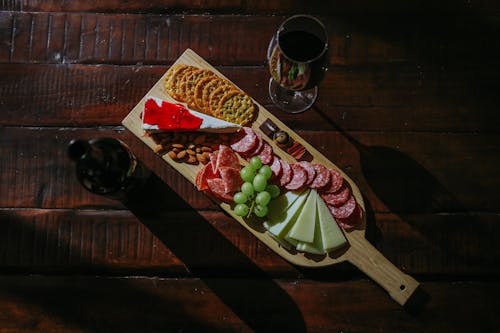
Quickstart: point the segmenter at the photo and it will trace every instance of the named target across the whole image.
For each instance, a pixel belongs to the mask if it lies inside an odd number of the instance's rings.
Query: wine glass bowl
[[[322,79],[327,68],[328,58],[328,34],[325,27],[317,18],[307,15],[295,15],[284,21],[271,39],[267,53],[268,64],[271,77],[269,84],[269,94],[274,103],[286,112],[293,113],[303,112],[312,106],[317,98],[318,90],[317,85]]]

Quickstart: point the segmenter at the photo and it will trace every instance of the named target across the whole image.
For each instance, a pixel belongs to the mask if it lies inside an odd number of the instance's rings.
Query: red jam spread
[[[164,101],[159,106],[154,99],[148,99],[145,104],[145,109],[143,115],[143,122],[150,125],[157,125],[160,130],[194,130],[199,129],[203,121],[204,120],[194,115],[187,109],[183,106],[179,104],[175,104]]]

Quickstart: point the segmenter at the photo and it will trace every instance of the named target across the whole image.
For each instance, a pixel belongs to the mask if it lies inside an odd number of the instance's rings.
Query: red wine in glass
[[[271,75],[269,86],[270,97],[277,106],[289,113],[297,113],[305,111],[312,106],[317,96],[317,86],[322,79],[328,66],[328,36],[325,26],[317,19],[308,15],[295,15],[284,21],[270,42],[267,55],[269,68]]]

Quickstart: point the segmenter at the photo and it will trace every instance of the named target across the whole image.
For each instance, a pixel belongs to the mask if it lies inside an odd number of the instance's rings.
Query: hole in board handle
[[[399,287],[401,291],[405,290],[406,286],[404,285],[400,285],[400,287]]]

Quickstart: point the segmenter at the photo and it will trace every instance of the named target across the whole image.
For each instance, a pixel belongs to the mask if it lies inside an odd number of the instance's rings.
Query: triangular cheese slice
[[[148,133],[167,132],[192,131],[223,133],[237,132],[242,126],[229,122],[189,109],[183,105],[169,102],[153,96],[147,96],[145,107],[142,113],[142,129]]]

